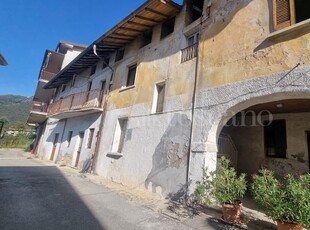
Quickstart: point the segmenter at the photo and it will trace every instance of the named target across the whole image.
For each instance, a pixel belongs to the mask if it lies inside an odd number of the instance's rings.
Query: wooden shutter
[[[274,28],[275,30],[279,30],[283,28],[287,27],[295,23],[295,13],[294,0],[273,0],[273,22]]]

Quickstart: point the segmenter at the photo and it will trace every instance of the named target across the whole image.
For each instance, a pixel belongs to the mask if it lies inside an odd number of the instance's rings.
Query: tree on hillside
[[[9,126],[9,122],[10,123],[7,117],[3,116],[1,117],[0,118],[0,123],[3,123],[3,127],[6,128],[10,127]]]

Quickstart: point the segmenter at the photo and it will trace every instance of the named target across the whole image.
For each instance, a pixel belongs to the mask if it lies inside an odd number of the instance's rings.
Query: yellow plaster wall
[[[195,58],[185,63],[181,63],[181,49],[186,47],[186,39],[183,33],[184,23],[184,12],[182,11],[176,18],[174,32],[163,39],[160,40],[161,24],[153,28],[153,36],[152,43],[142,48],[139,47],[139,38],[125,47],[124,59],[115,64],[115,73],[113,79],[113,85],[108,104],[108,110],[118,109],[128,107],[137,104],[144,104],[145,108],[151,112],[155,83],[166,81],[166,89],[165,93],[166,101],[170,97],[180,96],[183,108],[189,108],[191,103],[191,97],[193,88],[195,65]],[[137,69],[135,83],[135,87],[128,89],[122,90],[121,87],[126,82],[128,71],[128,66],[137,63]]]
[[[223,0],[214,1],[211,10],[211,17],[204,21],[202,29],[202,38],[199,49],[200,66],[199,73],[200,77],[198,86],[201,88],[216,87],[230,83],[250,79],[261,76],[271,75],[278,72],[287,71],[291,69],[299,63],[303,66],[310,64],[310,30],[308,27],[308,32],[302,32],[286,37],[281,37],[275,41],[267,38],[273,32],[272,23],[271,6],[270,1],[254,0],[239,0],[231,1]]]

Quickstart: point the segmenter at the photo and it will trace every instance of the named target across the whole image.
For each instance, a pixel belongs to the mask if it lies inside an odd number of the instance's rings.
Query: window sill
[[[119,92],[122,92],[130,89],[135,88],[135,85],[131,85],[133,86],[130,86],[119,89]]]
[[[292,35],[293,36],[297,34],[295,33],[301,33],[307,31],[309,31],[310,27],[310,19],[306,19],[308,20],[303,21],[285,28],[274,32],[270,34],[269,33],[268,39],[270,40],[274,40],[281,37],[287,37]]]
[[[183,32],[185,36],[189,36],[194,34],[198,32],[199,30],[199,26],[201,22],[201,18],[198,18],[198,19],[192,22],[184,28]]]
[[[108,157],[116,159],[120,159],[119,158],[123,157],[123,153],[115,152],[108,152],[107,154],[107,158]]]

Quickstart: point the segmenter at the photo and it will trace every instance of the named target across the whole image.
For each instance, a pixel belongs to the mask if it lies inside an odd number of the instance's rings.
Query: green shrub
[[[205,170],[203,181],[198,183],[195,193],[196,201],[206,204],[210,203],[210,198],[214,197],[217,202],[221,204],[237,204],[239,199],[243,197],[245,193],[247,188],[246,175],[242,174],[238,177],[236,172],[234,168],[230,166],[229,160],[222,156],[218,161],[217,168],[215,171],[210,173],[210,176],[207,176],[207,170]]]
[[[254,200],[257,204],[266,214],[268,216],[274,220],[278,220],[282,222],[291,223],[299,223],[306,227],[310,228],[310,174],[293,176],[289,174],[283,180],[283,182],[275,178],[274,173],[266,169],[259,170],[259,174],[253,176],[253,181],[251,188]]]

